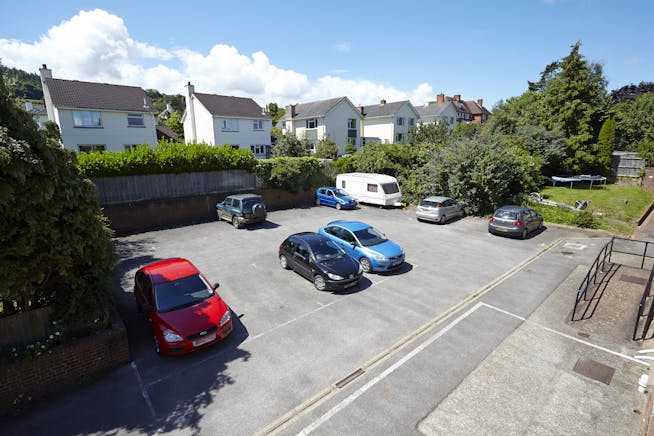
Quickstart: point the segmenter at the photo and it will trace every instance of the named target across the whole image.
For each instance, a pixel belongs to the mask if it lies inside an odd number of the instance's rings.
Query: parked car
[[[355,221],[344,221],[340,220],[328,223],[317,232],[328,237],[339,244],[347,254],[358,260],[362,267],[364,272],[379,272],[391,270],[402,266],[405,260],[405,253],[401,247],[387,238],[383,233],[366,223]]]
[[[339,210],[342,209],[352,209],[356,207],[358,203],[355,199],[342,190],[334,187],[321,187],[316,190],[316,205],[324,205],[334,207]]]
[[[232,322],[230,309],[216,292],[217,284],[212,285],[190,261],[180,258],[173,258],[155,262],[141,268],[135,274],[134,293],[137,309],[144,312],[152,331],[156,352],[163,354],[185,354],[213,344],[227,337],[232,332]]]
[[[402,206],[402,194],[396,178],[385,174],[365,173],[343,173],[336,176],[336,187],[341,189],[361,203],[366,203],[384,206]]]
[[[439,196],[430,196],[421,201],[421,202],[416,208],[416,218],[420,221],[429,221],[436,222],[440,224],[444,224],[448,220],[455,217],[460,217],[465,215],[465,213],[462,205],[449,197]]]
[[[285,269],[291,269],[313,282],[317,290],[339,290],[354,286],[358,283],[362,276],[363,270],[359,262],[349,256],[332,240],[320,234],[309,232],[293,234],[285,239],[280,246],[278,255],[281,267]]]
[[[518,236],[525,240],[530,232],[541,228],[543,223],[543,217],[534,210],[527,207],[512,205],[507,205],[500,208],[495,211],[489,220],[488,231],[493,234]]]
[[[232,223],[234,227],[240,229],[249,224],[260,223],[265,221],[267,217],[267,212],[265,204],[262,197],[256,194],[239,194],[227,196],[224,201],[216,204],[216,209],[218,220],[224,219]]]

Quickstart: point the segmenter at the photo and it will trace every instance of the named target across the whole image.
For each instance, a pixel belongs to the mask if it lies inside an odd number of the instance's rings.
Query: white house
[[[384,143],[407,143],[409,130],[412,127],[416,125],[419,118],[419,114],[409,100],[389,103],[385,100],[381,100],[380,104],[376,105],[361,107],[360,109],[364,116],[362,134],[366,142],[377,141]]]
[[[416,108],[420,116],[419,123],[426,124],[432,124],[438,122],[443,122],[447,124],[449,130],[452,130],[458,123],[458,113],[452,102],[448,101],[447,102],[439,103],[432,102]]]
[[[314,146],[319,140],[326,139],[335,142],[339,148],[339,154],[343,152],[345,145],[349,143],[354,145],[358,148],[362,145],[359,134],[363,117],[361,113],[346,96],[326,100],[286,106],[284,116],[281,120],[283,134],[292,133],[299,138],[305,139]]]
[[[188,81],[185,94],[186,108],[182,117],[185,139],[187,143],[205,143],[211,145],[230,145],[234,148],[245,148],[251,150],[256,157],[262,158],[271,156],[271,136],[272,118],[264,112],[263,108],[250,98],[235,97],[210,94],[195,93],[193,85]]]
[[[157,142],[155,126],[154,110],[149,99],[142,88],[138,87],[56,79],[52,78],[52,72],[44,63],[40,71],[48,119],[55,122],[59,127],[64,147],[80,152],[99,151],[123,151],[142,144],[154,146]]]

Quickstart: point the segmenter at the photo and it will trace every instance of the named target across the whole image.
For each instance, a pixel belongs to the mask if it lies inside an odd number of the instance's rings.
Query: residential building
[[[382,99],[378,105],[365,106],[359,107],[360,111],[364,116],[362,134],[366,142],[399,143],[408,143],[409,139],[409,129],[416,125],[420,116],[413,105],[408,100],[388,103]]]
[[[99,151],[119,151],[130,150],[134,147],[145,144],[153,146],[157,143],[154,112],[150,101],[142,88],[138,87],[57,79],[52,78],[52,72],[44,63],[40,71],[48,120],[55,122],[59,127],[64,147],[80,152]]]
[[[196,93],[192,84],[188,81],[185,94],[186,108],[182,116],[182,121],[184,128],[184,135],[186,143],[205,143],[211,145],[229,145],[234,148],[244,148],[252,151],[256,158],[271,157],[271,136],[272,118],[264,112],[263,108],[250,98],[227,96],[211,94]]]
[[[33,119],[37,124],[39,129],[45,129],[45,124],[48,120],[46,108],[44,104],[38,103],[28,100],[24,102],[26,112],[27,111],[31,115]]]
[[[324,139],[330,140],[337,144],[339,149],[339,154],[343,153],[346,144],[350,143],[359,148],[361,144],[361,139],[359,134],[363,117],[361,113],[346,96],[325,100],[286,106],[284,117],[280,120],[282,124],[282,130],[284,134],[293,133],[299,138],[304,139],[310,144],[315,146],[318,141]]]
[[[492,113],[483,106],[483,99],[479,99],[476,101],[465,101],[461,99],[461,95],[457,94],[452,97],[446,96],[442,93],[437,95],[436,103],[439,104],[450,102],[453,104],[457,112],[457,122],[483,123],[488,120],[488,116]]]
[[[428,103],[423,106],[415,107],[420,116],[419,123],[426,124],[432,124],[438,122],[442,122],[446,124],[451,131],[458,123],[458,116],[456,108],[452,102],[448,101],[449,102],[438,103],[434,102]]]

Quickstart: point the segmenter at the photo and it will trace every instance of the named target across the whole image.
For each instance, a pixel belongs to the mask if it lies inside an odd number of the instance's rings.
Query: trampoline
[[[575,182],[590,182],[589,189],[592,189],[593,183],[596,182],[600,182],[606,184],[607,178],[600,175],[577,175],[575,176],[552,176],[553,185],[556,186],[556,182],[565,183],[570,183],[570,188],[572,188]]]

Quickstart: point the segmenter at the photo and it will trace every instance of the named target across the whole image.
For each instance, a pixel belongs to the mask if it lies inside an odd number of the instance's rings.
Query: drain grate
[[[609,385],[616,369],[591,359],[579,359],[573,369],[576,372],[584,376],[603,383]]]
[[[647,284],[647,280],[646,278],[634,276],[623,274],[620,279],[622,281],[639,285],[645,285]]]

